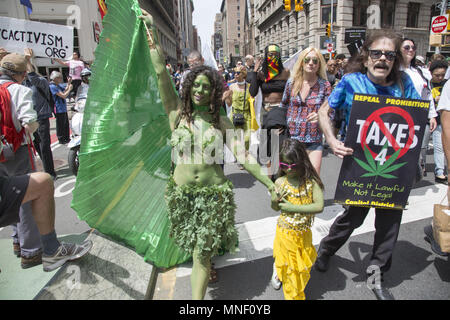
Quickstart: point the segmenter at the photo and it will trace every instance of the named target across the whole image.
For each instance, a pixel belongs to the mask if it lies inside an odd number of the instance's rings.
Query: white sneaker
[[[81,245],[70,243],[62,243],[53,256],[48,256],[43,253],[42,257],[43,268],[45,272],[52,271],[58,268],[68,261],[72,261],[80,258],[91,250],[93,243],[89,240],[85,240]]]
[[[276,290],[278,290],[280,289],[282,284],[280,280],[279,280],[277,276],[277,272],[274,263],[273,268],[273,273],[271,279],[271,283],[272,287]]]

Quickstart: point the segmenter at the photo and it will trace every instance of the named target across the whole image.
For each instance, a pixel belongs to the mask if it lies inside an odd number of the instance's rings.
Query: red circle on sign
[[[437,16],[432,22],[431,28],[433,33],[442,33],[447,27],[448,22],[446,17],[444,16]]]
[[[385,107],[380,109],[379,109],[370,115],[366,120],[363,126],[361,138],[361,146],[363,151],[366,146],[371,153],[373,158],[375,158],[377,154],[370,149],[367,145],[366,141],[367,133],[369,127],[372,122],[376,122],[378,126],[396,152],[399,148],[401,150],[399,154],[398,159],[402,157],[409,149],[413,141],[414,136],[415,132],[414,126],[414,122],[412,118],[409,113],[402,109],[397,107]],[[396,114],[400,116],[405,120],[407,124],[409,129],[409,133],[407,142],[403,148],[401,148],[380,117],[381,115],[391,113]],[[389,155],[386,159],[390,159]]]

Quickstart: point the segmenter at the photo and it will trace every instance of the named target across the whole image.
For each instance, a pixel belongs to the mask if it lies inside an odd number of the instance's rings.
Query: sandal
[[[214,267],[214,263],[212,263],[211,266],[209,279],[209,283],[214,283],[218,281],[217,271]]]

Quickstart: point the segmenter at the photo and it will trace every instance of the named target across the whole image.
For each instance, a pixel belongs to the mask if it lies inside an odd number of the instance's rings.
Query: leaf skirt
[[[168,182],[165,196],[168,209],[168,213],[170,224],[170,235],[176,244],[185,251],[192,254],[195,248],[198,247],[200,257],[213,256],[219,253],[219,250],[223,250],[233,252],[237,250],[238,234],[235,224],[235,214],[236,206],[234,200],[233,186],[230,180],[221,185],[200,186],[192,184],[177,186],[172,176]]]

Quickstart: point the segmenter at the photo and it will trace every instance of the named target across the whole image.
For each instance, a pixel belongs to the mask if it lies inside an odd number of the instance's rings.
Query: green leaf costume
[[[171,136],[168,117],[161,103],[155,71],[151,63],[144,24],[137,17],[142,14],[137,0],[108,0],[108,12],[103,21],[104,28],[95,55],[89,92],[84,114],[79,171],[71,205],[80,219],[84,220],[92,227],[122,243],[132,247],[148,261],[159,267],[169,267],[185,262],[190,258],[190,254],[179,248],[169,236],[170,223],[168,217],[164,194],[170,174],[171,158],[171,148],[168,143]]]

